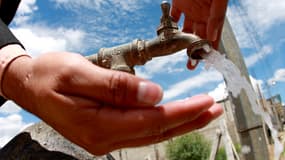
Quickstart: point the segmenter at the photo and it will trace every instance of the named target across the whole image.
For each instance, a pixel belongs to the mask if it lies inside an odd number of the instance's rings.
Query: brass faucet
[[[178,30],[178,25],[175,23],[170,15],[170,4],[164,0],[161,5],[162,15],[160,25],[157,29],[157,37],[151,40],[143,40],[137,39],[130,43],[125,44],[109,48],[104,48],[100,49],[98,54],[95,54],[85,57],[89,60],[94,64],[109,69],[123,71],[130,73],[135,74],[134,65],[143,65],[154,57],[164,56],[172,54],[184,49],[187,49],[187,55],[193,59],[202,59],[201,54],[208,53],[211,51],[211,47],[210,43],[206,40],[202,39],[196,35],[182,32]]]

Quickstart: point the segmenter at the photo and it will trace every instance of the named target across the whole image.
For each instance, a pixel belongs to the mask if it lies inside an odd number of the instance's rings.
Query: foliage
[[[241,148],[242,150],[241,144],[235,144],[235,148],[237,152],[237,153],[241,153]]]
[[[218,152],[215,158],[215,160],[227,160],[227,156],[226,153],[225,148],[221,147],[223,148],[219,148]]]
[[[180,137],[169,143],[166,147],[166,154],[168,159],[171,160],[208,160],[210,154],[210,150],[211,146],[210,147],[210,142],[206,140],[203,136],[197,133],[192,133]]]

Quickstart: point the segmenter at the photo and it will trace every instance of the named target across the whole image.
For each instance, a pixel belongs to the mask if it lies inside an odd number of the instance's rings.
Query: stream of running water
[[[283,146],[281,142],[279,141],[278,136],[278,132],[274,127],[271,119],[269,113],[266,112],[258,103],[258,99],[255,92],[252,87],[252,86],[243,75],[242,77],[240,71],[233,62],[225,58],[225,55],[220,54],[218,51],[212,50],[209,54],[202,56],[205,60],[206,69],[213,68],[222,73],[224,78],[227,82],[227,88],[229,92],[231,92],[234,97],[237,97],[240,93],[242,89],[244,89],[247,95],[249,100],[252,107],[253,112],[258,115],[260,115],[269,128],[274,142],[274,158],[275,160],[279,160],[281,154],[283,150]]]

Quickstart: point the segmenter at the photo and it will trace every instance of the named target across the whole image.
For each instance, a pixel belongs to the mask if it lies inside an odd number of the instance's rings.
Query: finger
[[[211,0],[192,0],[194,1],[194,5],[195,4],[201,8],[205,6],[209,6],[211,4]]]
[[[185,18],[182,31],[188,33],[193,33],[193,22],[191,18],[189,16],[185,15]]]
[[[101,104],[92,100],[86,98],[82,98],[77,96],[58,94],[59,93],[57,93],[51,94],[52,98],[50,98],[50,96],[48,101],[46,101],[45,108],[40,110],[36,115],[40,116],[43,119],[50,119],[51,116],[56,117],[56,120],[62,122],[70,122],[75,120],[73,119],[67,119],[68,117],[72,118],[74,117],[69,115],[71,115],[75,113],[79,114],[81,110],[92,108],[92,109],[96,108],[101,107]],[[60,108],[56,107],[54,106],[60,106]],[[49,113],[53,113],[52,115]],[[64,116],[64,115],[68,115],[68,116]]]
[[[186,100],[173,102],[166,104],[160,107],[145,108],[129,109],[115,109],[112,107],[103,106],[100,110],[90,110],[86,111],[84,117],[93,117],[92,121],[86,123],[82,123],[83,127],[86,124],[90,125],[90,123],[96,125],[96,130],[92,129],[90,133],[84,133],[87,135],[91,135],[92,138],[92,132],[96,132],[100,131],[100,135],[110,135],[108,140],[115,143],[115,142],[128,140],[130,137],[135,138],[149,137],[150,136],[159,135],[166,131],[177,127],[190,122],[197,118],[201,114],[205,111],[209,109],[214,103],[212,98],[206,95],[201,95],[190,98]],[[112,124],[112,126],[107,129],[105,124]],[[109,134],[113,133],[116,132],[116,137]]]
[[[219,117],[223,112],[221,105],[217,104],[214,105],[206,111],[204,112],[197,118],[195,120],[188,123],[182,125],[176,128],[166,131],[162,134],[160,136],[159,141],[162,141],[170,138],[176,136],[187,133],[194,130],[202,128],[209,124],[212,121]]]
[[[212,45],[214,49],[219,49],[220,39],[221,41],[222,32],[223,28],[220,28],[217,33],[217,39],[216,40],[212,42]]]
[[[207,25],[205,23],[201,22],[194,22],[193,25],[193,33],[199,36],[200,38],[205,39],[206,37],[206,29]]]
[[[201,4],[201,6],[210,6],[212,1],[213,0],[194,0],[197,2]]]
[[[112,107],[104,106],[99,109],[93,109],[85,110],[81,115],[86,121],[76,128],[83,128],[80,130],[85,130],[84,135],[81,139],[83,139],[84,144],[86,143],[89,149],[92,144],[97,142],[103,138],[108,137],[108,142],[113,143],[128,141],[132,136],[132,139],[140,139],[146,137],[158,136],[165,132],[165,131],[173,129],[188,123],[196,119],[204,112],[210,108],[213,103],[213,99],[208,96],[204,95],[199,95],[201,96],[196,96],[183,101],[172,102],[164,105],[160,107],[146,108],[128,109],[115,109]],[[114,146],[108,145],[108,147],[100,147],[105,151]],[[106,124],[113,124],[107,128]],[[97,126],[91,130],[90,126]],[[116,133],[115,135],[112,133]]]
[[[161,100],[162,96],[162,90],[160,86],[149,81],[144,80],[133,75],[127,73],[105,69],[99,67],[92,64],[86,60],[86,63],[85,63],[79,67],[77,66],[68,68],[64,76],[58,78],[65,84],[61,84],[66,88],[60,90],[61,93],[75,96],[79,96],[95,100],[108,104],[112,106],[152,106],[156,104]]]
[[[181,10],[178,9],[175,5],[175,1],[173,1],[173,4],[171,8],[170,14],[173,19],[174,22],[178,22],[180,18],[182,13]]]
[[[216,19],[210,19],[208,20],[207,29],[207,38],[208,40],[213,42],[217,40],[218,40],[219,33],[218,33],[221,29],[223,25],[223,21]]]
[[[210,108],[214,103],[212,98],[206,95],[200,95],[181,101],[172,102],[159,107],[142,110],[130,110],[124,114],[122,121],[115,121],[118,122],[115,126],[124,126],[127,122],[128,126],[127,133],[121,136],[127,139],[130,137],[144,137],[154,135],[159,135],[165,131],[190,122],[198,117],[202,113]]]
[[[210,11],[212,16],[217,18],[220,19],[217,17],[226,17],[224,16],[226,13],[227,6],[228,4],[228,0],[212,0],[211,7]]]
[[[135,139],[131,139],[113,144],[112,146],[113,146],[117,147],[113,149],[115,149],[125,147],[131,147],[147,145],[164,141],[170,138],[184,134],[203,127],[205,126],[218,117],[223,113],[222,109],[220,105],[215,105],[208,110],[204,112],[196,119],[192,121],[172,129],[166,131],[158,135],[156,135],[140,138]]]
[[[106,99],[105,101],[108,102],[110,101],[114,103],[111,104],[122,105],[134,106],[142,105],[146,105],[150,106],[155,105],[162,99],[162,90],[160,86],[149,81],[144,80],[137,77],[133,75],[128,74],[128,73],[113,71],[108,70],[108,72],[105,71],[103,75],[102,73],[102,78],[104,78],[105,83],[101,86],[100,87],[101,93],[99,98]]]
[[[210,11],[210,16],[208,20],[207,29],[207,39],[211,41],[215,41],[217,40],[219,36],[219,32],[223,26],[225,16],[227,5],[228,0],[213,0],[212,3]]]
[[[216,49],[218,49],[219,44],[222,32],[223,24],[224,21],[220,22],[222,21],[213,20],[213,19],[208,22],[207,33],[207,41],[208,39],[211,43],[212,41],[212,46]]]

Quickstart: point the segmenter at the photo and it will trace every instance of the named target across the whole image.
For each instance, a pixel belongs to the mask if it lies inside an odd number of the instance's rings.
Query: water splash
[[[254,113],[261,116],[269,128],[271,132],[274,142],[274,150],[275,160],[279,160],[281,154],[283,150],[283,146],[281,142],[279,141],[278,136],[278,132],[274,127],[269,114],[257,103],[258,101],[256,94],[251,85],[244,76],[241,75],[240,71],[233,62],[225,58],[225,55],[220,54],[218,51],[212,50],[210,54],[204,55],[203,57],[205,60],[206,69],[208,69],[212,67],[218,71],[223,74],[224,78],[227,82],[227,87],[234,97],[237,97],[243,88],[246,93],[248,97]]]

